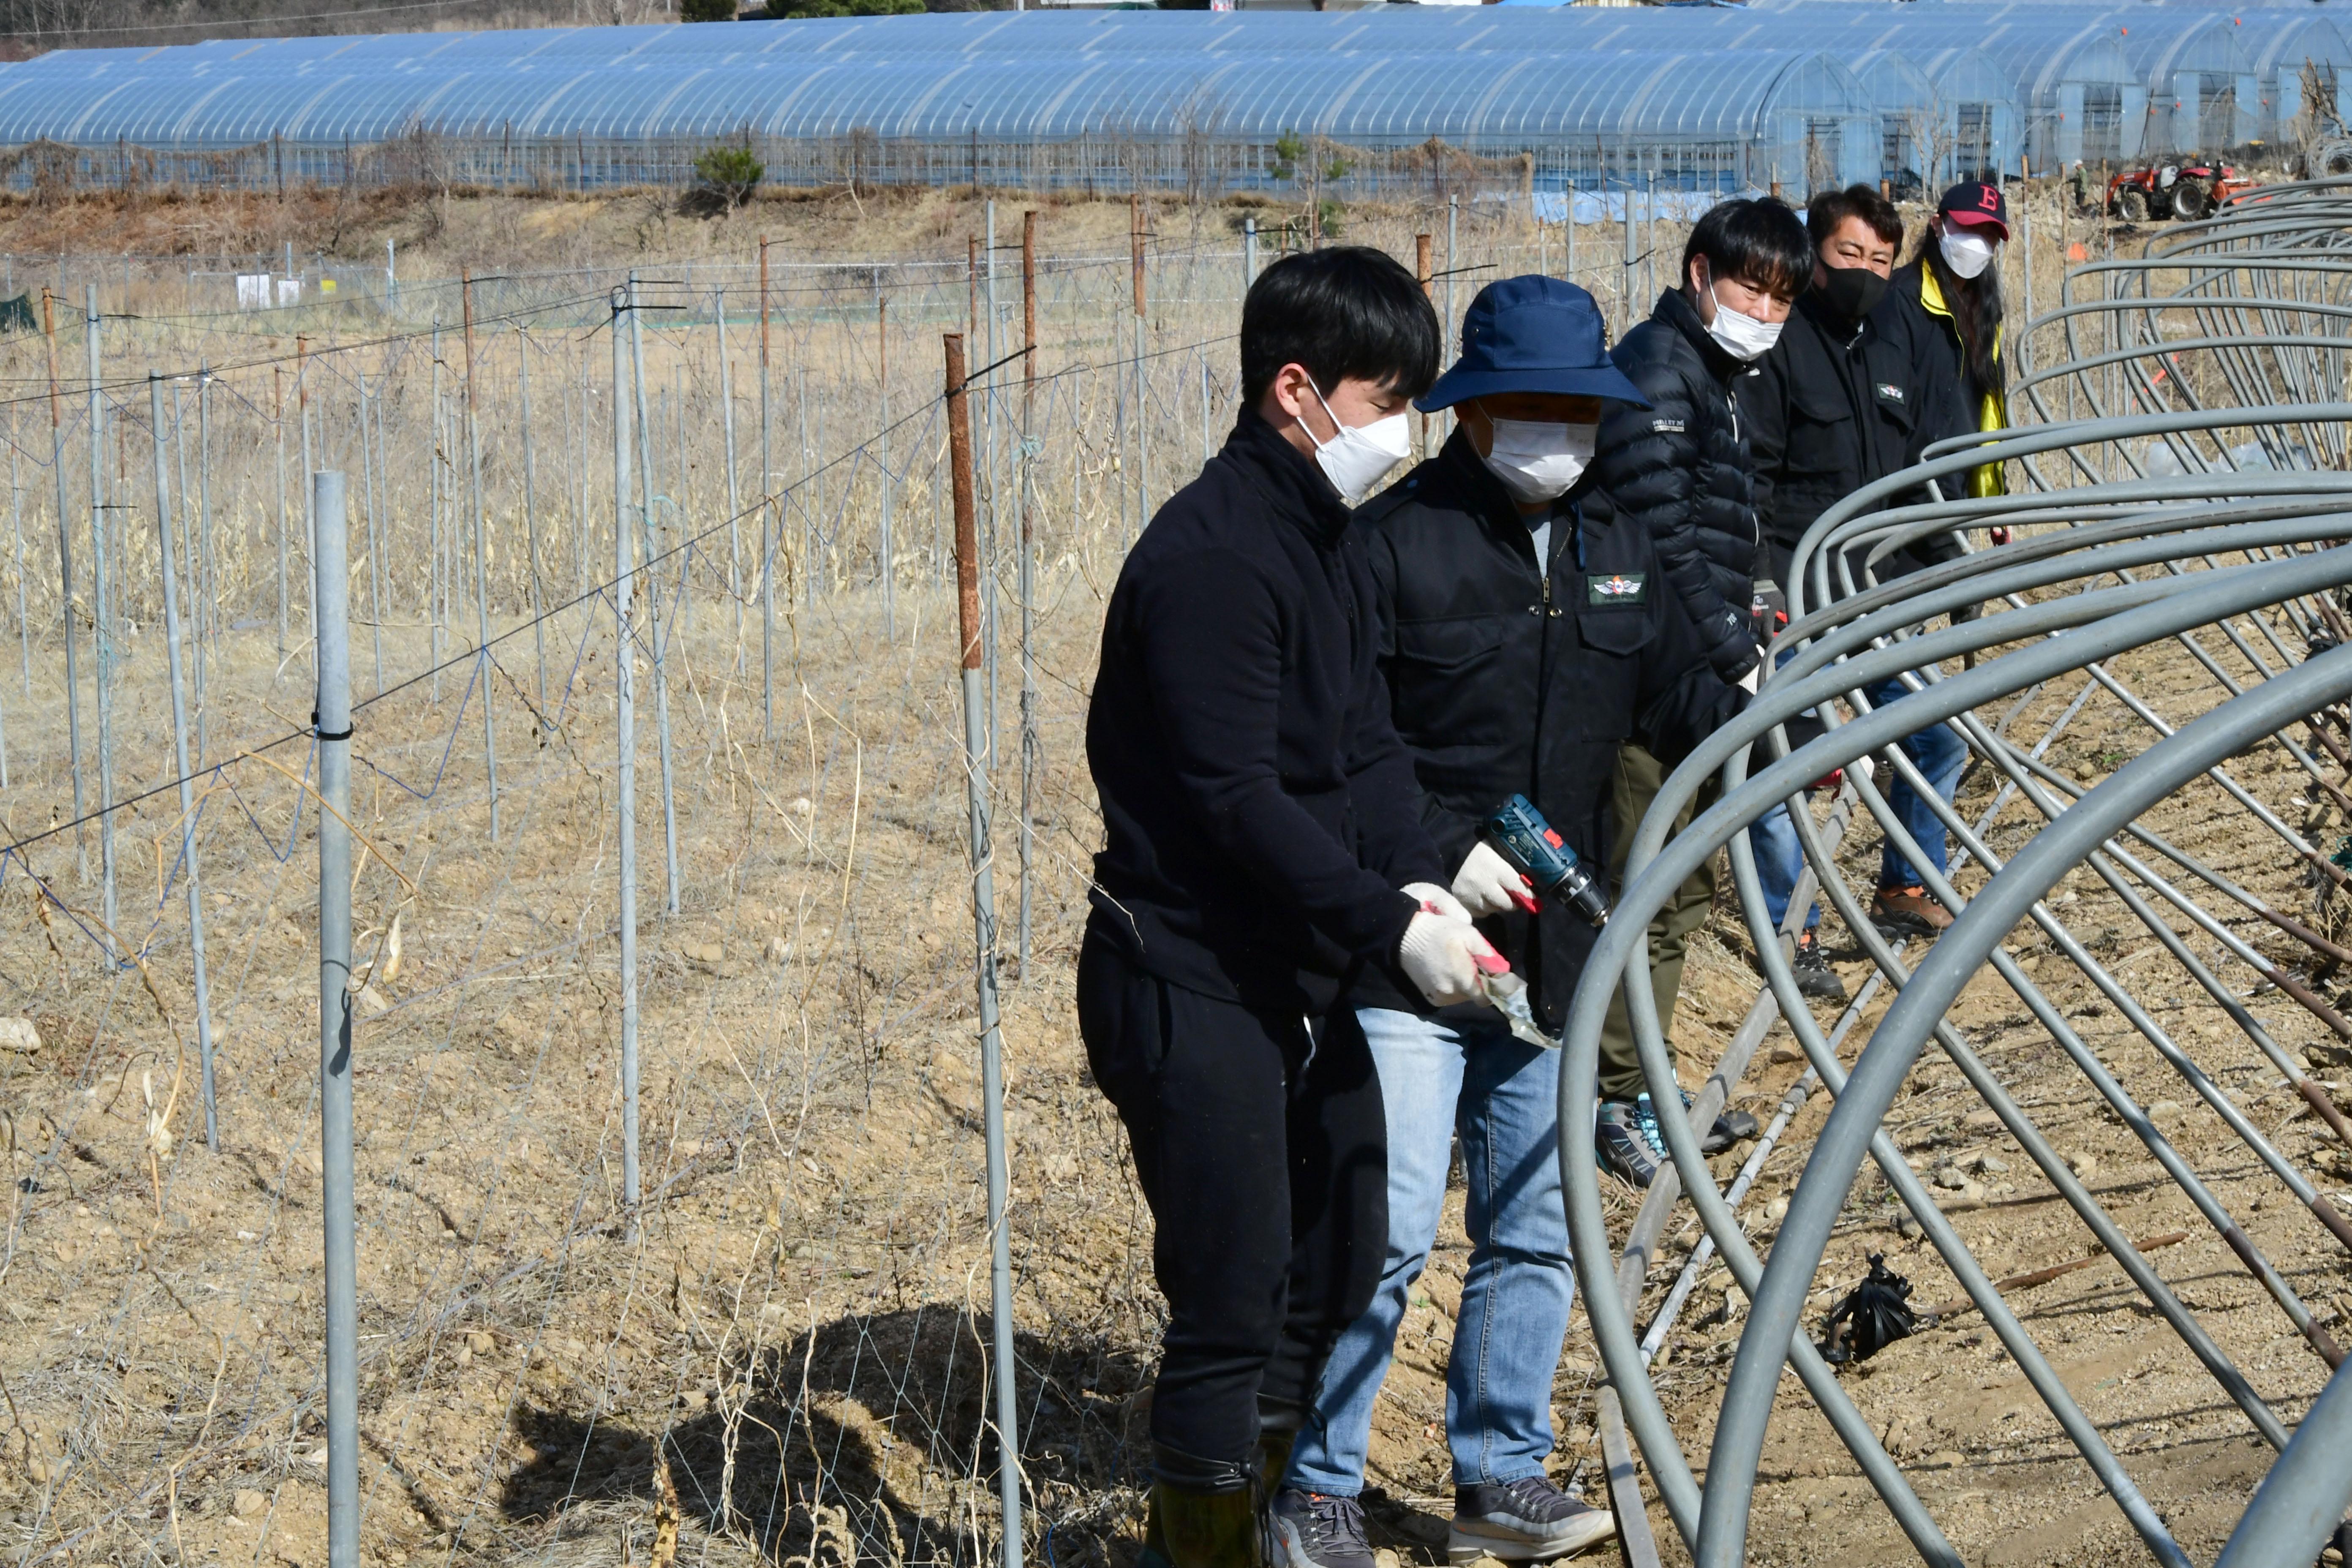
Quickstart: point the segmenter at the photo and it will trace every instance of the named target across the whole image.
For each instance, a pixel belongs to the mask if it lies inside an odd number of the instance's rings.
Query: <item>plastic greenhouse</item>
[[[1879,125],[1868,94],[1844,67],[1809,49],[1585,51],[1564,35],[1441,50],[1419,29],[1381,29],[1354,47],[1295,53],[1217,30],[1234,16],[1150,16],[1150,47],[1071,48],[1092,17],[993,16],[888,18],[889,32],[861,22],[526,31],[220,43],[150,50],[63,51],[0,70],[0,145],[42,145],[79,180],[162,178],[236,183],[396,177],[421,161],[466,183],[594,186],[680,180],[696,153],[719,140],[750,139],[780,179],[947,182],[1122,190],[1137,184],[1226,189],[1319,184],[1353,191],[1415,184],[1516,170],[1523,186],[1643,183],[1714,190],[1879,176]],[[845,46],[905,37],[906,50]]]
[[[2318,112],[2333,112],[2341,120],[2346,111],[2343,91],[2352,84],[2352,47],[2336,26],[2317,16],[2281,10],[2259,10],[2234,16],[2240,47],[2254,71],[2262,106],[2257,136],[2269,142],[2286,141],[2297,121],[2306,116],[2305,74],[2316,83],[2319,98],[2310,108]]]
[[[0,68],[0,137],[16,183],[162,181],[239,185],[415,180],[558,189],[685,183],[696,155],[718,142],[748,142],[782,182],[978,184],[1040,189],[1267,190],[1345,197],[1413,191],[1809,188],[1856,179],[1935,184],[1965,174],[2058,167],[2273,133],[2302,110],[2306,61],[2333,105],[2347,46],[2336,27],[2286,12],[2242,16],[2141,5],[2124,11],[1926,0],[1760,0],[1749,7],[1393,6],[1349,13],[1092,11],[992,12],[835,20],[221,40],[178,47],[64,50]]]

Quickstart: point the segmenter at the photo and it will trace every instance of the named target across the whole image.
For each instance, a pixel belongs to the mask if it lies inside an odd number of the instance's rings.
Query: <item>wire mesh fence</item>
[[[954,546],[936,322],[814,308],[777,289],[766,313],[665,310],[684,290],[653,277],[604,298],[594,325],[460,289],[449,324],[205,362],[206,325],[50,306],[53,335],[16,348],[12,550],[20,567],[8,862],[26,1029],[11,1053],[9,1296],[32,1356],[7,1369],[14,1542],[26,1561],[164,1552],[317,1562],[324,1530],[317,1080],[308,1062],[321,786],[308,712],[313,469],[345,474],[350,557],[359,1393],[367,1552],[508,1554],[524,1521],[702,1537],[705,1550],[959,1562],[989,1556],[1001,1529],[982,1392],[997,1360],[968,1270],[985,1245],[960,732],[950,721]],[[1002,351],[973,384],[990,578],[981,778],[1034,861],[1005,883],[1063,963],[1092,840],[1072,742],[1097,578],[1234,406],[1229,340],[1089,362],[1094,302],[1038,289],[1034,313],[1057,363],[1033,378]],[[1053,1500],[1046,1550],[1083,1555],[1124,1525],[1099,1488],[1128,1480],[1125,1413],[1150,1312],[1129,1226],[1087,1237],[1070,1215],[1134,1209],[1071,1171],[1108,1136],[1072,1070],[1016,1059],[1009,1084],[1023,1292],[1045,1315],[1022,1339],[1031,1498]],[[644,872],[639,1192],[629,1201],[614,780],[615,561],[634,563]],[[178,605],[185,721],[176,727],[163,622]],[[1016,987],[1007,1015],[1033,1029],[1056,1004]],[[1054,1288],[1075,1267],[1103,1295],[1082,1308]],[[657,1519],[599,1514],[663,1487]],[[1024,977],[1020,928],[1006,922],[1007,975]],[[198,1008],[193,941],[202,926],[209,996]]]

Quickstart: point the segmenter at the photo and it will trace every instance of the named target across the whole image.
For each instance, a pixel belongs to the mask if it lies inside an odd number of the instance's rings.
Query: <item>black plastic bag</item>
[[[1914,1333],[1916,1321],[1906,1302],[1912,1289],[1909,1280],[1886,1269],[1881,1254],[1869,1257],[1869,1272],[1864,1280],[1834,1305],[1823,1324],[1823,1340],[1819,1348],[1825,1361],[1834,1365],[1868,1358],[1887,1344]]]

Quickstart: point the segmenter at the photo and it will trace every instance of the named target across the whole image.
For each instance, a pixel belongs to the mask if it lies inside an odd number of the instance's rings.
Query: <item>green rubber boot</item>
[[[1180,1490],[1162,1482],[1153,1487],[1146,1547],[1138,1567],[1150,1561],[1155,1546],[1171,1568],[1264,1568],[1263,1531],[1258,1489],[1252,1487],[1230,1492],[1206,1493]]]
[[[1145,1542],[1136,1560],[1135,1568],[1174,1568],[1169,1554],[1162,1521],[1160,1499],[1161,1488],[1155,1485],[1149,1496]]]
[[[1262,1495],[1270,1498],[1278,1490],[1286,1469],[1297,1430],[1295,1426],[1284,1429],[1265,1428],[1261,1433],[1258,1450],[1260,1488]]]
[[[1262,1496],[1271,1499],[1280,1489],[1295,1442],[1309,1414],[1307,1406],[1261,1394],[1257,1402],[1260,1430],[1257,1451],[1259,1479]]]

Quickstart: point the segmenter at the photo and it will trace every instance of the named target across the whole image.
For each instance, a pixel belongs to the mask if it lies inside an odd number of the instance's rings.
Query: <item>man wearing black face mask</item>
[[[1858,184],[1812,198],[1805,220],[1816,251],[1811,288],[1801,296],[1786,329],[1741,401],[1749,416],[1757,501],[1769,563],[1769,580],[1759,572],[1759,600],[1780,600],[1796,545],[1821,514],[1858,489],[1913,464],[1927,438],[1914,356],[1898,311],[1880,310],[1903,231],[1896,209],[1874,188]],[[1749,829],[1769,913],[1782,921],[1803,862],[1785,808],[1777,808]],[[1820,909],[1809,910],[1794,965],[1807,994],[1843,999],[1843,987],[1830,972],[1814,936]],[[1882,579],[1949,555],[1950,546],[1914,546],[1874,568]],[[1801,744],[1817,732],[1790,726],[1791,742]],[[1808,584],[1808,606],[1818,597]]]
[[[1806,226],[1815,251],[1811,287],[1801,296],[1777,344],[1758,361],[1759,375],[1740,389],[1756,469],[1754,488],[1772,585],[1782,588],[1795,545],[1818,516],[1850,492],[1915,461],[1913,376],[1906,342],[1888,337],[1886,317],[1873,314],[1885,296],[1903,233],[1896,209],[1874,188],[1860,184],[1814,197],[1807,208]]]

